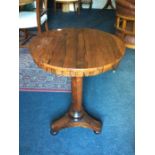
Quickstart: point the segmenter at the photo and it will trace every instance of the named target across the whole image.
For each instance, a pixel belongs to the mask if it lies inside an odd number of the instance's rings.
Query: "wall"
[[[107,0],[93,0],[93,3],[92,8],[96,9],[100,9],[104,8],[105,4],[106,4]],[[70,4],[69,6],[69,10],[71,11],[75,11],[74,10],[73,4]],[[63,6],[63,11],[65,12],[69,12],[67,11],[68,9],[68,7],[66,6],[67,5]],[[87,8],[90,6],[87,4],[83,4],[82,6],[83,8]],[[114,7],[115,7],[115,0],[111,0]],[[109,6],[108,9],[111,9]]]
[[[93,4],[92,8],[101,9],[103,8],[107,1],[108,0],[93,0]],[[115,0],[112,0],[113,5],[115,6]],[[85,7],[86,7],[86,6],[85,5]]]
[[[105,5],[108,0],[93,0],[93,3],[92,8],[96,9],[100,9],[104,8]],[[68,4],[70,5],[66,4],[63,4],[63,10],[62,8],[63,12],[74,11],[74,9],[73,4]],[[89,6],[89,4],[83,4],[82,7],[84,8],[88,8]],[[114,7],[115,7],[115,0],[111,0]],[[108,9],[111,9],[109,6]]]

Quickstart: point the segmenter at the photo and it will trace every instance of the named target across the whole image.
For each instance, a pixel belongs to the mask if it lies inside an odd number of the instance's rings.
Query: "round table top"
[[[54,30],[42,33],[37,36],[33,38],[32,42],[29,45],[30,52],[32,56],[34,61],[38,66],[42,68],[48,72],[53,73],[59,75],[74,77],[93,76],[109,70],[119,63],[125,52],[125,45],[120,39],[113,35],[99,30],[86,28],[76,29],[78,28],[68,28],[62,29]]]

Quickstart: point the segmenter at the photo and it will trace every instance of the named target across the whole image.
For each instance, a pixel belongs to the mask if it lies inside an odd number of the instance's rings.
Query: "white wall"
[[[93,0],[93,3],[92,8],[101,9],[103,8],[107,1],[108,0]],[[115,6],[115,0],[112,0],[113,6]],[[82,6],[86,8],[88,6],[84,5]]]
[[[105,5],[107,1],[108,0],[93,0],[93,3],[92,8],[97,9],[102,9]],[[73,4],[70,4],[69,6],[69,10],[71,11],[75,11],[74,10]],[[88,8],[89,6],[89,4],[83,4],[82,7],[84,8]],[[111,0],[114,7],[115,7],[115,0]],[[108,9],[111,9],[109,6]]]

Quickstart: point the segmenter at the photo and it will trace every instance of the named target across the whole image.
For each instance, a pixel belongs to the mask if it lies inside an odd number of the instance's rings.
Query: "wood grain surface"
[[[76,29],[78,28],[67,28],[60,30],[54,30],[42,33],[33,39],[29,46],[30,51],[33,58],[36,64],[40,67],[49,72],[54,74],[73,77],[77,77],[90,76],[96,75],[111,69],[118,64],[120,60],[123,56],[125,52],[125,45],[120,39],[113,35],[99,30],[86,28]]]

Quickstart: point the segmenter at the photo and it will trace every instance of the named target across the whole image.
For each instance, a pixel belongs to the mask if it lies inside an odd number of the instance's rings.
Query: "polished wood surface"
[[[29,47],[33,58],[37,65],[47,71],[54,74],[72,77],[76,77],[91,76],[96,75],[111,69],[119,62],[121,58],[124,54],[125,47],[123,42],[119,39],[113,35],[104,32],[99,30],[83,28],[84,29],[80,29],[68,28],[70,29],[56,30],[45,32],[39,35],[33,39]]]
[[[55,30],[47,32],[40,34],[31,42],[29,46],[31,54],[34,60],[38,66],[49,72],[54,73],[60,75],[68,76],[72,77],[72,101],[71,106],[67,113],[62,117],[51,124],[51,133],[56,134],[60,130],[64,128],[73,127],[81,127],[88,128],[92,129],[95,133],[101,133],[102,122],[91,116],[85,111],[83,104],[82,96],[83,84],[83,76],[90,76],[99,74],[113,68],[115,68],[124,54],[125,48],[124,43],[119,39],[113,35],[98,30],[92,29],[85,29],[87,28],[79,29],[69,28],[67,29],[59,30]]]

